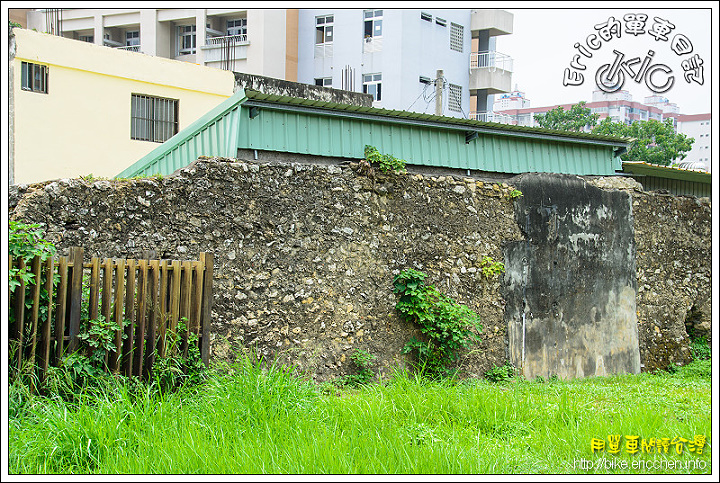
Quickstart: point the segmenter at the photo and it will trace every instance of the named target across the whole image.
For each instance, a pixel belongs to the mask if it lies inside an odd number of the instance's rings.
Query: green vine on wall
[[[396,309],[404,320],[418,324],[425,339],[421,341],[414,337],[404,346],[403,353],[415,353],[419,369],[424,373],[436,377],[449,376],[448,364],[456,359],[458,350],[480,340],[478,335],[482,328],[478,314],[466,306],[456,302],[451,298],[443,294],[433,286],[425,283],[427,275],[413,269],[406,269],[393,279],[394,291],[398,298]]]

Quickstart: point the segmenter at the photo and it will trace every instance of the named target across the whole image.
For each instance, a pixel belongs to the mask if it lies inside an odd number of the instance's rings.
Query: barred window
[[[48,66],[25,62],[21,62],[21,89],[40,93],[48,93]]]
[[[131,99],[131,139],[158,142],[162,143],[173,136],[178,132],[178,100],[155,97],[138,94],[132,94]]]
[[[449,84],[448,109],[457,112],[461,112],[462,98],[462,89],[460,85]]]
[[[462,25],[451,23],[450,36],[450,46],[451,50],[454,50],[459,52],[463,52],[464,28]]]

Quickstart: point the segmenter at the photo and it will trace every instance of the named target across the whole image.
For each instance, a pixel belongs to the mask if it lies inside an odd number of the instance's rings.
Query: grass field
[[[73,473],[78,474],[437,474],[706,473],[711,473],[711,385],[709,360],[699,360],[673,373],[612,376],[569,381],[530,382],[516,378],[497,383],[475,380],[434,382],[400,372],[388,380],[356,388],[338,389],[331,385],[307,382],[278,367],[265,368],[244,358],[210,377],[202,386],[162,395],[151,388],[113,384],[101,390],[87,391],[75,402],[24,394],[17,387],[10,389],[9,474]],[[684,437],[688,442],[670,445],[666,454],[640,452],[641,440]],[[707,437],[701,455],[690,451],[697,434]],[[609,435],[621,435],[618,454],[611,453]],[[604,441],[606,448],[594,452],[590,449],[593,438]],[[638,452],[631,455],[632,441],[625,436],[638,436]]]

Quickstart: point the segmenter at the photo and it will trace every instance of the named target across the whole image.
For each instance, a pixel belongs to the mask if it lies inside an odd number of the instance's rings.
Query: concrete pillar
[[[104,16],[100,13],[96,13],[94,16],[94,43],[98,45],[104,45]]]
[[[154,56],[158,55],[157,42],[158,38],[157,33],[157,9],[140,9],[140,49],[143,53]]]
[[[206,45],[207,39],[206,25],[207,23],[207,11],[204,9],[196,9],[196,45],[195,62],[200,65],[204,65],[204,52],[201,47]]]

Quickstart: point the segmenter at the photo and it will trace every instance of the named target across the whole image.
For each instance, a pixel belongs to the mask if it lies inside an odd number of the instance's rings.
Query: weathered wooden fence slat
[[[45,271],[46,275],[45,290],[48,298],[46,307],[47,311],[47,316],[43,322],[41,339],[42,349],[40,356],[40,368],[43,379],[47,373],[48,368],[50,364],[51,332],[51,322],[53,314],[53,289],[54,267],[54,258],[48,258],[45,263]]]
[[[122,328],[112,334],[115,349],[105,353],[105,361],[110,372],[129,376],[134,375],[150,378],[157,357],[165,357],[167,348],[172,345],[175,354],[188,355],[190,333],[194,334],[203,360],[207,365],[209,357],[209,331],[212,297],[213,254],[201,253],[198,261],[114,259],[93,257],[85,264],[83,248],[71,247],[68,255],[41,261],[38,256],[30,262],[8,256],[9,267],[27,271],[32,274],[32,283],[28,286],[22,277],[17,276],[17,286],[10,294],[9,303],[16,317],[9,328],[11,367],[20,370],[31,368],[43,379],[51,366],[60,366],[64,357],[81,347],[79,335],[100,320],[122,322]]]
[[[57,289],[58,300],[57,305],[57,315],[55,321],[55,334],[56,348],[54,361],[55,365],[59,365],[64,354],[64,339],[67,311],[68,275],[68,261],[67,257],[61,257],[58,262],[59,281]]]

